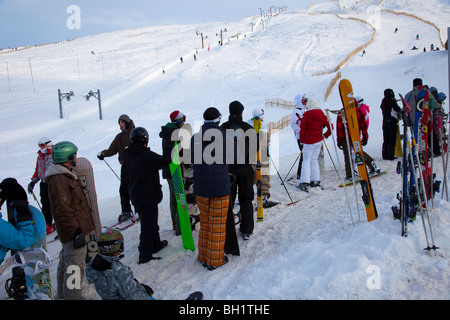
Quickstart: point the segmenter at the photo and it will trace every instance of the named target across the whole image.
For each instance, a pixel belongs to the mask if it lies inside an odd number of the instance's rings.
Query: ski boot
[[[375,161],[372,161],[371,166],[372,164],[372,169],[369,170],[369,176],[372,176],[380,173],[381,171],[379,167],[378,166]]]
[[[296,187],[298,188],[302,191],[305,191],[303,192],[309,193],[309,183],[301,183]]]
[[[270,198],[270,194],[264,193],[263,196],[263,208],[270,208],[279,204],[279,202],[276,202],[268,200]]]
[[[122,223],[128,220],[133,218],[133,212],[129,211],[130,212],[122,212],[119,217],[118,219],[119,223]]]
[[[310,183],[310,187],[320,187],[320,181],[311,181]]]

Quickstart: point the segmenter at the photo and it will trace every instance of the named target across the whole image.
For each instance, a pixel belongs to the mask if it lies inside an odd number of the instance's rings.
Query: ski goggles
[[[51,141],[46,141],[48,142],[38,144],[39,148],[41,148],[41,149],[49,146],[50,143],[51,145]]]
[[[184,116],[178,119],[174,119],[176,120],[172,121],[173,124],[180,124],[186,121],[186,117],[187,116],[183,115]]]

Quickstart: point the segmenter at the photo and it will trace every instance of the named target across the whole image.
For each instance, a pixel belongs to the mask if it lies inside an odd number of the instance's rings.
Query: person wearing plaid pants
[[[200,226],[198,246],[198,258],[201,263],[210,270],[213,270],[228,262],[224,250],[226,234],[226,228],[227,214],[229,206],[231,187],[228,164],[226,164],[225,131],[219,127],[221,115],[217,108],[211,107],[206,110],[203,115],[204,123],[198,133],[194,134],[191,140],[191,158],[193,165],[194,192],[199,210],[200,214]],[[210,134],[215,138],[207,138]]]

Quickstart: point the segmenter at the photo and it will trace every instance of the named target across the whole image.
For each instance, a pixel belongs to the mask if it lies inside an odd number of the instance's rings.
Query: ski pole
[[[293,201],[289,193],[287,187],[286,189],[285,183],[282,178],[273,160],[269,154],[269,158],[271,159],[272,163],[272,164],[274,167],[281,181],[281,183],[285,189],[288,196],[291,202],[290,204],[294,203],[293,202]]]
[[[39,207],[41,212],[42,212],[42,208],[33,190],[32,192],[33,198],[34,198]]]
[[[340,176],[334,162],[329,150],[325,141],[325,139],[323,136],[323,141],[329,155],[335,170],[337,174],[339,179],[340,179]]]
[[[433,232],[429,214],[429,209],[424,180],[422,174],[418,173],[420,174],[415,175],[418,176],[418,181],[416,182],[421,184],[417,185],[417,190],[419,190],[419,186],[422,188],[424,199],[425,208],[421,205],[419,209],[421,210],[422,221],[425,234],[427,242],[427,248],[423,249],[429,251],[439,249],[439,247],[436,247],[434,240]],[[414,136],[412,131],[412,137],[411,137],[416,158],[419,159],[419,155]],[[430,248],[428,237],[426,230],[425,218],[427,221],[429,231],[430,239],[432,245]],[[418,161],[419,169],[423,165]],[[422,209],[426,209],[424,214]]]
[[[291,167],[286,176],[284,180],[282,181],[286,181],[286,180],[290,173],[293,168],[300,157],[302,153],[302,150],[301,150],[294,163]]]
[[[361,223],[361,218],[360,211],[358,203],[357,196],[356,182],[354,168],[352,157],[352,147],[349,140],[347,129],[347,120],[345,116],[344,112],[341,112],[341,117],[344,128],[346,139],[349,162],[350,162],[352,175],[353,185],[355,195],[356,205],[357,210],[360,223]],[[345,185],[344,183],[344,187],[345,189]]]
[[[436,116],[437,124],[439,132],[438,134],[439,136],[439,141],[440,151],[442,159],[443,168],[444,176],[444,181],[441,195],[441,199],[443,199],[444,194],[444,190],[445,188],[447,202],[448,200],[448,191],[447,182],[446,171],[444,155],[443,139],[442,138],[443,133],[442,116],[440,115]]]
[[[340,178],[344,189],[344,191],[346,198],[347,204],[351,218],[352,223],[353,227],[355,226],[354,223],[353,216],[351,208],[350,202],[347,191],[345,186],[345,182],[343,176]],[[334,144],[335,152],[339,170],[341,170],[341,166],[339,158],[338,151],[336,144],[335,142]],[[331,119],[329,112],[331,111],[328,109],[324,110],[326,111],[327,118],[330,123]],[[336,141],[333,130],[331,132],[333,141]]]
[[[120,178],[112,168],[104,158],[103,160],[111,170],[114,174],[119,180],[120,181],[122,180]]]

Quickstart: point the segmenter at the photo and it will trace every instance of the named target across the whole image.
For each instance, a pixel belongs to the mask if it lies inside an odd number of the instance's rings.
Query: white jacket
[[[301,120],[305,111],[305,109],[303,108],[298,108],[294,110],[291,115],[291,127],[294,132],[295,136],[297,140],[300,138],[300,126]]]

